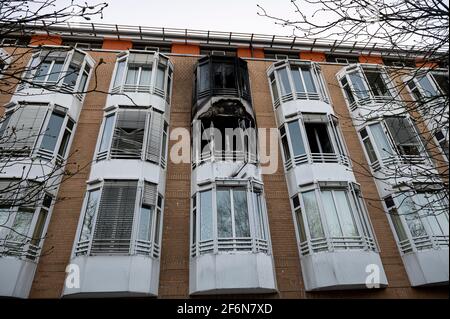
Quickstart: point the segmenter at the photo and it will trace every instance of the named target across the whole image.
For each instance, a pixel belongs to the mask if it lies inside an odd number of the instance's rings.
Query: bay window
[[[360,104],[373,103],[382,100],[392,100],[394,95],[391,81],[385,70],[378,66],[361,64],[363,65],[354,64],[345,68],[339,77],[339,81],[345,97],[349,106],[353,112],[356,108],[356,103]]]
[[[143,53],[130,52],[125,54],[119,55],[116,65],[112,87],[112,93],[128,92],[143,93],[152,93],[165,98],[169,103],[170,99],[172,80],[172,67],[168,60],[165,56],[153,52]]]
[[[318,64],[304,61],[284,61],[275,63],[273,69],[269,74],[269,78],[271,90],[275,107],[279,106],[279,97],[285,102],[294,99],[307,99],[328,101],[326,90],[320,71],[320,67]]]
[[[45,236],[44,232],[53,198],[48,194],[42,194],[42,189],[41,184],[30,181],[25,181],[4,179],[0,179],[0,195],[2,198],[2,205],[0,205],[0,255],[15,256],[19,258],[26,258],[34,261],[39,255],[41,244]]]
[[[346,165],[350,164],[346,159],[346,150],[338,124],[337,120],[334,116],[322,114],[303,113],[298,119],[288,122],[280,127],[281,142],[286,166],[289,170],[291,166],[291,157],[296,165],[313,162],[323,163],[330,162],[341,162]]]
[[[442,194],[435,191],[420,190],[412,192],[402,192],[386,197],[384,201],[386,207],[395,232],[400,249],[404,254],[412,251],[442,247],[448,247],[449,229],[448,200]]]
[[[117,254],[121,255],[136,254],[150,255],[155,257],[159,256],[160,233],[162,209],[162,197],[157,191],[157,185],[146,181],[128,180],[105,180],[102,185],[92,185],[86,195],[83,217],[80,225],[78,238],[75,249],[75,255],[108,255]]]
[[[422,151],[418,134],[412,125],[407,118],[403,117],[386,117],[385,120],[386,125],[395,143],[400,154],[405,156],[412,155],[420,155],[421,150]]]
[[[251,182],[243,182],[244,185],[239,185],[238,181],[232,182],[222,182],[215,184],[197,192],[192,199],[192,207],[191,234],[194,255],[223,251],[250,251],[261,249],[267,253],[267,225],[265,207],[265,203],[261,186]],[[254,247],[254,240],[261,241],[261,247]]]
[[[37,154],[46,159],[51,159],[58,147],[58,155],[62,158],[64,157],[69,143],[71,134],[74,124],[73,120],[67,115],[67,109],[57,106],[51,108],[47,105],[20,105],[13,109],[7,110],[5,118],[0,127],[0,138],[2,146],[2,152],[6,152],[10,155],[12,151],[15,156],[29,156],[37,145]]]
[[[71,51],[55,49],[53,50],[45,49],[34,54],[31,59],[23,78],[25,80],[18,87],[19,91],[29,86],[28,82],[41,86],[61,87],[62,90],[73,92],[80,94],[85,92],[92,67],[92,62],[88,62],[86,54],[76,49]],[[76,95],[77,99],[82,99],[82,95]]]
[[[382,163],[397,156],[403,157],[407,160],[413,160],[414,158],[419,161],[423,161],[427,159],[427,155],[419,136],[410,120],[405,117],[385,117],[383,121],[371,124],[360,130],[360,136],[368,158],[369,162],[377,167],[380,161]]]
[[[97,161],[105,159],[109,156],[113,159],[143,159],[160,164],[165,167],[167,147],[167,135],[168,125],[164,120],[164,114],[155,109],[134,108],[130,107],[122,107],[106,114],[102,128],[98,146]]]
[[[303,255],[326,250],[341,249],[376,249],[371,228],[367,215],[367,211],[363,202],[357,185],[337,182],[332,185],[319,182],[320,183],[306,187],[298,194],[292,196],[292,204],[299,240],[301,252]]]

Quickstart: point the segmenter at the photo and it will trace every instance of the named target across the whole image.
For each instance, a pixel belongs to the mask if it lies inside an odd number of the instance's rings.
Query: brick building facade
[[[331,52],[326,43],[287,44],[285,38],[238,39],[231,35],[186,35],[185,39],[159,32],[137,36],[120,30],[114,37],[107,27],[98,25],[96,37],[87,30],[72,30],[66,27],[55,28],[55,36],[34,35],[29,42],[38,53],[50,46],[77,43],[75,52],[83,52],[81,69],[89,65],[87,93],[79,99],[58,93],[47,95],[34,92],[0,96],[0,102],[8,110],[26,102],[25,109],[39,102],[76,110],[69,116],[76,123],[70,141],[70,159],[66,169],[80,171],[63,183],[53,194],[53,204],[44,227],[46,236],[37,245],[41,253],[33,259],[4,254],[0,261],[0,291],[2,295],[26,298],[55,298],[75,296],[156,296],[160,298],[180,298],[233,295],[266,298],[448,298],[448,212],[437,224],[447,221],[442,234],[427,233],[430,246],[419,247],[413,235],[408,235],[411,248],[405,249],[388,212],[381,187],[369,172],[375,168],[370,164],[360,133],[362,128],[353,121],[351,103],[345,93],[339,73],[352,74],[344,68],[355,65],[383,67],[388,50],[381,47],[371,51],[357,46],[344,54],[361,64],[331,62]],[[239,180],[223,177],[228,168],[210,165],[221,160],[213,157],[194,166],[190,163],[173,163],[168,153],[178,141],[168,138],[175,128],[184,128],[194,136],[194,118],[221,126],[200,112],[209,108],[243,110],[253,127],[289,132],[288,154],[284,154],[282,136],[276,150],[278,164],[275,173],[261,175],[259,163],[245,162],[243,170],[247,170]],[[120,215],[107,215],[115,209],[107,206],[105,189],[112,189],[110,203],[120,196],[120,205],[133,205],[130,220],[113,221],[115,230],[105,227],[101,230],[116,238],[99,241],[101,217],[107,223]],[[115,144],[117,127],[123,118],[125,134],[136,134],[125,126],[130,122],[143,124],[139,156],[124,152],[120,145],[128,145],[124,139]],[[232,93],[215,88],[202,95],[201,82],[219,81],[210,74],[226,74],[213,68],[221,64],[233,66],[237,84]],[[121,58],[129,73],[134,66],[139,72],[139,84],[127,92],[132,102],[118,91],[114,94]],[[314,131],[321,152],[314,152],[311,139],[304,163],[297,153],[294,132],[294,122],[299,123],[304,145]],[[85,219],[90,201],[102,191],[102,199],[93,213],[98,224],[86,230],[86,247],[83,243]],[[103,159],[101,154],[108,116],[117,117],[113,140]],[[310,213],[314,210],[305,199],[311,188],[321,206],[317,210],[322,229],[313,228]],[[367,289],[365,280],[369,263],[378,266],[381,284],[379,288]],[[80,275],[80,287],[68,288],[65,282],[69,264],[75,264]],[[155,161],[151,159],[154,128],[166,135],[167,144],[159,144]],[[342,237],[333,235],[329,199],[333,199]],[[211,209],[211,229],[207,229],[199,206]],[[214,208],[218,196],[230,199],[232,208]],[[130,227],[128,241],[120,242],[117,227]],[[344,221],[345,205],[350,207],[353,226]],[[89,47],[89,42],[103,37],[102,48]],[[32,54],[27,54],[15,64],[28,65]],[[320,153],[337,155],[332,160],[314,158]],[[135,49],[144,46],[165,48],[157,52]],[[145,215],[150,223],[149,230],[140,227]],[[127,90],[128,74],[117,87]],[[323,246],[315,246],[319,239],[314,232],[322,232]],[[327,137],[335,151],[325,151]],[[17,178],[17,172],[7,171],[9,180]],[[308,89],[307,77],[311,75],[314,88]],[[329,131],[329,137],[320,136],[321,127]],[[244,226],[237,216],[246,211]],[[16,46],[3,46],[2,51],[11,52]],[[202,73],[200,65],[206,65],[210,73]],[[358,238],[351,242],[344,230]],[[297,86],[301,77],[305,95]],[[296,214],[296,197],[302,212]],[[36,217],[32,217],[31,227],[37,227]],[[20,89],[22,93],[34,89],[30,86]],[[136,198],[131,204],[124,204],[127,198]],[[152,64],[154,69],[146,70],[144,64]],[[237,203],[242,191],[246,199]],[[233,229],[220,228],[229,222]],[[199,236],[210,238],[211,246]],[[236,117],[226,113],[230,122]],[[140,241],[147,234],[151,240]],[[419,54],[414,62],[422,63]],[[218,232],[232,233],[221,237]],[[229,213],[231,219],[220,219]],[[290,167],[287,156],[293,157]],[[345,195],[345,204],[338,200]]]

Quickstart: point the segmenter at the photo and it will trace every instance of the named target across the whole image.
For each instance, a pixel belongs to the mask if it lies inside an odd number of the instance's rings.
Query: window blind
[[[92,244],[91,253],[92,255],[128,254],[130,249],[130,243],[132,232],[137,186],[137,181],[121,180],[105,181],[102,193]]]

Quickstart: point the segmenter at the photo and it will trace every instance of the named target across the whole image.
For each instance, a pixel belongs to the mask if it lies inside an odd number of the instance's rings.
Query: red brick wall
[[[411,288],[389,225],[381,206],[373,179],[364,174],[367,164],[355,130],[349,118],[349,114],[335,76],[341,66],[323,65],[322,69],[332,97],[333,105],[339,117],[347,144],[354,162],[355,175],[365,196],[372,199],[367,202],[369,212],[381,249],[381,256],[389,282],[389,287],[381,290],[365,291],[348,291],[305,293],[303,284],[294,227],[280,153],[278,153],[279,163],[278,171],[271,175],[264,175],[264,179],[272,243],[279,293],[259,296],[271,298],[399,298],[448,298],[448,290],[443,288]],[[159,294],[159,298],[187,298],[189,289],[189,251],[190,179],[191,169],[189,164],[174,164],[169,161],[168,166],[163,229]],[[56,298],[60,297],[63,286],[66,266],[69,261],[89,171],[89,167],[61,186],[59,197],[66,198],[55,206],[44,247],[44,251],[51,251],[41,258],[31,292],[32,299],[45,297]],[[87,95],[79,121],[71,151],[78,150],[73,159],[76,165],[85,166],[92,159],[107,95],[96,93]],[[181,126],[189,130],[190,122],[193,68],[197,58],[183,57],[171,57],[174,67],[174,80],[170,129]],[[258,126],[262,128],[275,127],[275,121],[266,74],[266,70],[270,63],[262,61],[249,61],[249,69],[253,100]],[[98,61],[101,55],[107,63],[98,69],[100,90],[107,90],[114,65],[115,54],[90,53]]]

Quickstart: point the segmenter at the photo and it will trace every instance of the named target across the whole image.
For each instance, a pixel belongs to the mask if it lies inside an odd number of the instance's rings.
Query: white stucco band
[[[121,297],[144,296],[155,296],[158,294],[159,278],[159,260],[144,256],[135,255],[133,256],[79,256],[72,259],[70,264],[79,266],[79,287],[70,288],[65,285],[63,293],[64,297],[93,297],[110,296]]]
[[[449,249],[427,249],[429,250],[424,250],[406,254],[402,256],[403,261],[410,281],[412,286],[441,285],[448,285],[449,281]]]
[[[350,250],[346,251],[325,252],[321,252],[306,256],[302,256],[301,261],[301,265],[306,291],[325,290],[365,289],[369,287],[366,284],[366,279],[370,283],[376,284],[378,280],[379,288],[386,287],[388,283],[381,260],[378,253],[372,251]],[[371,273],[375,280],[371,282]]]
[[[276,281],[272,256],[262,253],[219,253],[217,254],[206,254],[191,259],[190,264],[190,294],[195,295],[230,294],[242,294],[273,293],[277,291]]]
[[[35,262],[19,259],[15,257],[0,257],[0,296],[7,296],[19,298],[28,298],[32,284],[37,265]]]

